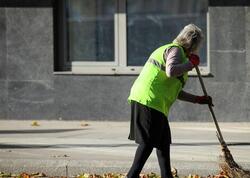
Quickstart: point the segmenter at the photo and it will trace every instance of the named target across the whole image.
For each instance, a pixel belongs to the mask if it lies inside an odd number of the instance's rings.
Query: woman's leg
[[[129,171],[127,175],[128,178],[138,178],[141,171],[146,161],[150,155],[153,149],[153,147],[149,145],[144,144],[140,144],[137,149],[135,155],[134,160],[132,166]]]
[[[173,178],[171,170],[170,159],[170,145],[167,146],[161,149],[157,149],[156,151],[158,160],[160,166],[161,174],[161,178]]]

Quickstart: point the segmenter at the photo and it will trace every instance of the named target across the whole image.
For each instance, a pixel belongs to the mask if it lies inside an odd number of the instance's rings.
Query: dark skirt
[[[156,148],[160,149],[171,144],[171,133],[168,120],[166,116],[162,113],[152,108],[146,106],[132,100],[131,105],[131,118],[129,139],[131,140],[135,140],[136,143],[141,144],[148,144]]]

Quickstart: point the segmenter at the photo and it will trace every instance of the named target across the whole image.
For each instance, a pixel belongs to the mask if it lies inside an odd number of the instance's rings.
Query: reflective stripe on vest
[[[148,62],[154,65],[160,69],[165,72],[166,70],[166,66],[161,64],[156,60],[152,58],[149,58],[147,62]],[[176,77],[182,84],[182,88],[185,86],[184,75],[183,75]]]
[[[147,62],[151,63],[162,70],[165,71],[165,66],[161,64],[159,64],[161,63],[156,60],[152,58],[149,58]]]

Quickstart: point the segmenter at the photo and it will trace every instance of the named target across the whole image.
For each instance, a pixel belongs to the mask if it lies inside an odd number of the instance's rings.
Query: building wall
[[[130,117],[130,110],[127,100],[130,87],[137,76],[98,76],[76,75],[57,75],[53,74],[54,55],[53,52],[53,12],[52,8],[0,8],[0,111],[0,119],[53,119],[78,120],[82,119],[99,120],[108,120],[127,121]],[[209,9],[209,22],[210,32],[209,34],[210,46],[209,56],[210,54],[211,70],[212,76],[204,78],[205,84],[209,94],[213,97],[215,106],[214,109],[219,121],[250,121],[250,7],[243,6],[231,7],[211,6]],[[178,101],[173,106],[169,117],[171,121],[212,121],[207,107]],[[190,78],[184,90],[197,94],[202,94],[197,76]]]
[[[1,92],[1,107],[0,118],[12,119],[47,118],[45,119],[55,118],[55,112],[53,110],[55,104],[54,101],[54,94],[53,57],[53,31],[52,10],[45,8],[1,8],[0,11],[1,36],[0,34],[1,54],[0,52],[1,60],[1,90],[5,92]]]

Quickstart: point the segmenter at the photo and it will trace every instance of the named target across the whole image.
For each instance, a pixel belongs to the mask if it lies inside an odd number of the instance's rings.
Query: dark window
[[[67,26],[68,31],[69,57],[70,61],[114,61],[114,15],[116,10],[115,1],[117,0],[66,0]]]
[[[52,7],[54,3],[55,0],[0,0],[0,7]]]
[[[184,26],[190,23],[193,23],[200,27],[206,35],[206,27],[207,29],[206,19],[208,7],[207,4],[207,0],[184,0],[139,0],[127,0],[127,38],[128,66],[139,66],[144,64],[150,54],[155,48],[173,41],[173,40]],[[203,46],[200,52],[202,65],[206,65],[206,58],[207,54],[206,49],[206,41],[204,41]]]
[[[61,71],[70,70],[71,64],[79,64],[84,67],[87,61],[87,66],[91,65],[96,66],[97,63],[105,67],[107,62],[111,65],[119,67],[143,66],[145,62],[154,49],[162,45],[172,42],[183,27],[189,23],[193,23],[200,27],[206,35],[207,23],[208,0],[174,0],[176,1],[168,0],[99,0],[57,0],[55,8],[55,52],[56,56],[55,67],[55,71]],[[207,42],[205,37],[202,48],[200,52],[201,60],[201,65],[207,66]],[[125,38],[120,38],[122,34],[126,34],[127,49],[120,49],[118,40]],[[119,20],[122,14],[126,14],[126,27],[118,26]],[[117,54],[117,52],[125,51],[126,56],[122,59],[119,59],[121,53]]]

